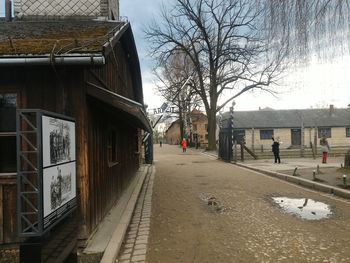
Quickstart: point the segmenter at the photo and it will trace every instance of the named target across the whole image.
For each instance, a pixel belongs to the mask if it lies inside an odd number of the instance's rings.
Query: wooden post
[[[301,149],[300,147],[301,152],[300,153],[301,157],[304,157],[304,138],[305,140],[304,127],[303,118],[301,115]]]
[[[231,131],[231,137],[232,149],[230,149],[232,152],[233,158],[232,158],[235,162],[237,161],[236,152],[236,141],[234,137],[234,117],[233,115],[235,102],[233,100],[232,102],[232,107],[230,107],[230,117],[231,121],[230,125]]]
[[[83,87],[79,89],[77,88],[70,88],[73,98],[75,98],[73,107],[74,107],[75,116],[76,122],[76,151],[77,177],[77,197],[79,212],[81,219],[81,227],[78,238],[83,240],[88,238],[89,231],[91,226],[90,214],[90,210],[89,203],[90,205],[89,179],[88,144],[88,109],[86,101],[86,85],[78,85]],[[81,80],[84,81],[84,75]]]
[[[255,131],[253,127],[252,129],[252,150],[255,154],[255,147],[254,143],[255,137]]]
[[[314,135],[314,148],[315,156],[317,156],[317,126],[315,126],[314,130],[315,128]]]
[[[234,161],[236,164],[237,160],[237,142],[235,139],[234,146]]]

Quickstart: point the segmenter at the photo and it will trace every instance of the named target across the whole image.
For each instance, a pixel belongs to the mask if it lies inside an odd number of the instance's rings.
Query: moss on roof
[[[0,22],[0,56],[35,55],[56,54],[54,55],[74,53],[93,53],[102,52],[103,46],[120,28],[124,24],[121,22],[95,21],[46,21],[24,22]]]

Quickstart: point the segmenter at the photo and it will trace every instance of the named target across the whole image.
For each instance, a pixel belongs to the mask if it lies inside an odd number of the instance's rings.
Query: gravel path
[[[186,153],[182,153],[180,147],[163,144],[162,148],[155,146],[155,160],[156,172],[153,191],[150,235],[148,241],[146,261],[151,263],[192,262],[204,263],[223,262],[350,262],[350,203],[347,201],[299,187],[276,179],[228,164],[190,150]],[[278,206],[272,202],[272,197],[308,198],[328,204],[332,210],[332,217],[320,220],[305,220],[283,212]]]

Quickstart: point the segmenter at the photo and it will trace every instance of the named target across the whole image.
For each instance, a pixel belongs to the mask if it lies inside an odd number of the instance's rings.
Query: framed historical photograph
[[[18,178],[17,179],[17,194],[18,234],[22,237],[29,237],[42,236],[53,228],[77,208],[76,149],[76,128],[74,118],[60,114],[36,109],[23,109],[17,111],[16,119],[18,124],[16,128],[17,137],[23,139],[17,141],[17,160],[22,160],[17,163]],[[28,158],[28,152],[32,154]],[[31,134],[29,137],[27,133]]]
[[[42,178],[43,228],[46,229],[63,217],[76,206],[76,153],[75,148],[76,144],[75,139],[75,122],[58,115],[43,114],[41,118],[42,122],[42,168],[43,166]]]
[[[43,157],[43,167],[46,167],[63,163],[68,162],[75,161],[75,123],[71,121],[66,120],[50,116],[42,115],[42,135]]]
[[[69,163],[63,164],[46,168],[43,171],[43,208],[44,226],[61,216],[72,207],[72,204],[75,204],[76,192],[76,166],[74,161]]]

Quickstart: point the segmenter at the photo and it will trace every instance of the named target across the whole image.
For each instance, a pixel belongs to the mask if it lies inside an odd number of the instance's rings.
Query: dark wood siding
[[[135,100],[136,96],[133,87],[134,87],[132,79],[129,60],[128,55],[124,51],[122,44],[118,42],[113,50],[106,59],[106,66],[97,68],[91,70],[92,73],[88,80],[93,82],[109,90],[119,94],[130,99]]]
[[[81,226],[80,239],[87,239],[118,199],[130,182],[139,166],[141,160],[139,154],[141,133],[136,124],[129,120],[129,116],[121,110],[115,109],[95,99],[86,96],[86,81],[90,81],[98,85],[136,101],[135,88],[129,62],[129,57],[119,42],[106,59],[106,65],[102,66],[80,67],[59,67],[49,66],[6,68],[2,68],[0,74],[1,83],[9,83],[21,93],[21,103],[20,108],[41,109],[66,115],[76,119],[77,185],[78,208],[79,224]],[[16,187],[15,182],[16,176],[13,176],[11,183],[0,181],[0,243],[18,242],[16,227]],[[117,164],[109,165],[107,153],[108,133],[112,129],[117,133],[117,144],[118,160]]]
[[[129,184],[139,166],[139,161],[137,151],[136,139],[138,135],[138,129],[131,126],[118,118],[118,114],[114,114],[107,109],[103,109],[95,106],[100,103],[91,98],[89,101],[89,141],[91,146],[89,153],[89,182],[90,180],[89,191],[91,194],[89,205],[91,223],[89,222],[91,228],[90,231],[94,229],[107,213],[116,203],[123,191]],[[117,162],[112,164],[108,163],[108,138],[111,131],[116,132],[117,138]]]

